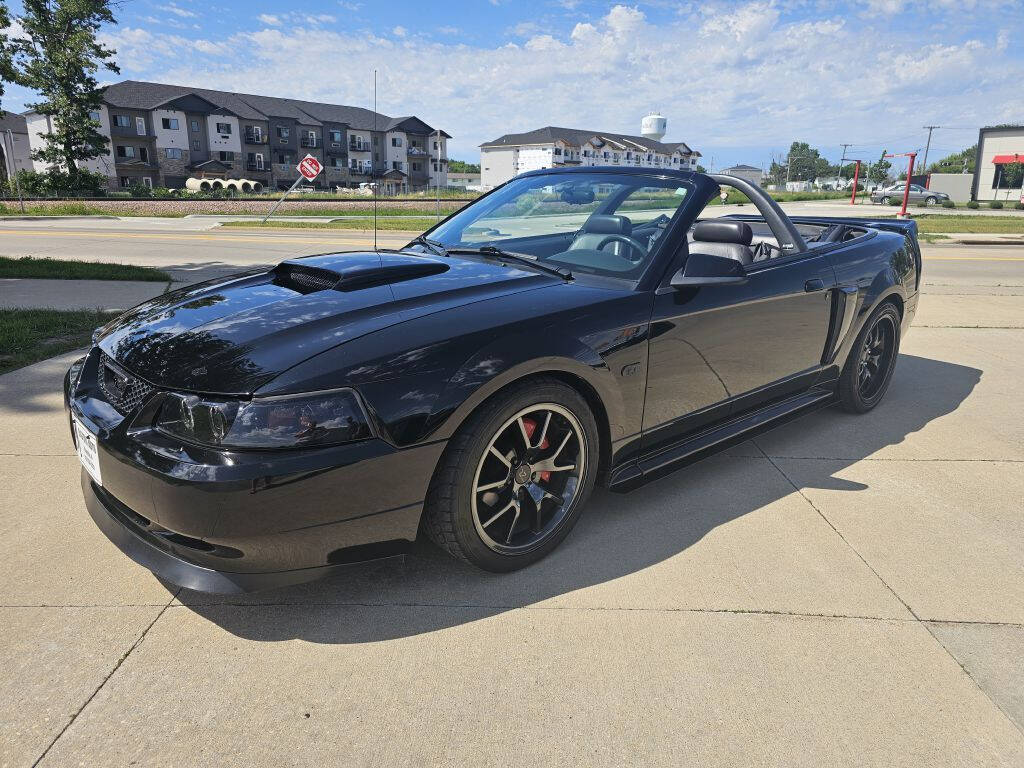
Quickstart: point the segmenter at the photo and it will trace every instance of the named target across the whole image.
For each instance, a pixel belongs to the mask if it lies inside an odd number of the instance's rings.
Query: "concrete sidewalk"
[[[66,310],[83,309],[96,309],[123,310],[164,293],[172,284],[164,282],[84,280],[26,279],[0,279],[0,308],[53,308]]]

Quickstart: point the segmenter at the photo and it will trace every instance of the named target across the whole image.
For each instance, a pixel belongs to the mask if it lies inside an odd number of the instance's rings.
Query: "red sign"
[[[298,164],[297,169],[302,176],[309,180],[313,180],[316,176],[320,174],[323,168],[320,162],[314,156],[307,154]]]

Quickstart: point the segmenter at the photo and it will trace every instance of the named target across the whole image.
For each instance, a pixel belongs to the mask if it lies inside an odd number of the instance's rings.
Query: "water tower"
[[[666,134],[667,120],[663,115],[656,112],[652,112],[643,118],[641,124],[641,136],[650,139],[660,142]]]

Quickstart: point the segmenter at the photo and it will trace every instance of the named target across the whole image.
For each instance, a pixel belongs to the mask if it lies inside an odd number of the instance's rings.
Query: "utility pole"
[[[928,136],[922,164],[921,168],[927,175],[927,163],[932,133],[935,129],[941,128],[941,126],[934,125],[922,126],[928,130]]]

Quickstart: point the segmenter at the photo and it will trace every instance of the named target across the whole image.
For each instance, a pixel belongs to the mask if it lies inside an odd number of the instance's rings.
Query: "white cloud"
[[[182,18],[192,18],[198,15],[194,12],[179,6],[174,3],[169,4],[157,6],[158,9],[178,16]]]
[[[529,31],[521,43],[470,44],[462,40],[392,33],[383,36],[352,29],[292,27],[281,14],[282,26],[261,28],[203,41],[203,58],[194,61],[181,53],[200,48],[173,32],[123,27],[108,32],[105,41],[117,48],[124,75],[240,91],[369,106],[373,68],[379,69],[379,109],[386,114],[414,114],[454,135],[452,155],[472,158],[477,144],[502,134],[553,124],[636,133],[641,116],[656,107],[669,117],[668,137],[696,146],[782,146],[797,138],[821,145],[848,141],[871,144],[911,133],[926,122],[1002,121],[995,109],[1016,109],[1005,97],[1024,76],[1024,65],[1007,38],[966,41],[955,24],[933,26],[927,32],[885,19],[873,24],[841,12],[819,14],[814,20],[794,20],[782,2],[756,0],[742,4],[697,4],[686,14],[653,20],[636,7],[618,4],[599,17],[578,13],[575,26]],[[340,61],[345,66],[310,68],[309,61]]]
[[[257,19],[262,23],[271,26],[280,26],[282,22],[279,16],[270,14],[258,14]]]
[[[391,32],[397,37],[403,38],[407,36],[408,32],[406,28],[402,26],[395,26]]]

